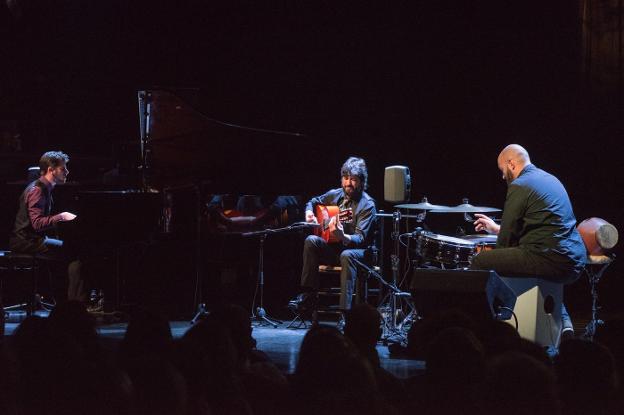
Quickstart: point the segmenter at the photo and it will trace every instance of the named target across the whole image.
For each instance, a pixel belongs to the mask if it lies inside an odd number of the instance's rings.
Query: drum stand
[[[382,333],[382,338],[387,338],[393,335],[399,335],[403,341],[407,333],[402,332],[408,329],[413,321],[417,320],[417,311],[412,301],[410,293],[401,291],[394,283],[385,281],[384,277],[367,265],[356,259],[353,259],[356,265],[368,273],[367,278],[373,277],[378,281],[386,288],[390,291],[384,298],[378,307],[379,312],[382,315],[385,337]],[[399,323],[397,316],[397,299],[404,300],[409,308],[407,315]],[[390,305],[385,304],[390,300]],[[391,306],[395,307],[393,312]]]
[[[592,341],[593,341],[597,327],[604,324],[604,321],[598,318],[598,311],[600,308],[598,305],[598,295],[597,286],[604,272],[614,260],[615,256],[611,255],[612,256],[606,256],[604,260],[595,262],[593,261],[587,263],[584,269],[588,277],[591,292],[592,302],[592,308],[591,319],[586,326],[583,337]]]
[[[400,260],[400,220],[402,217],[409,218],[415,218],[420,224],[425,220],[426,211],[417,215],[403,215],[397,210],[392,215],[381,213],[376,215],[383,217],[392,217],[393,221],[393,230],[391,236],[393,243],[393,252],[391,256],[392,282],[385,281],[382,276],[360,263],[369,273],[382,283],[385,287],[391,289],[380,302],[378,308],[383,320],[383,328],[382,339],[387,340],[393,336],[399,336],[399,342],[404,342],[407,337],[407,332],[412,322],[417,319],[417,311],[412,301],[410,293],[402,291],[397,285]],[[409,311],[399,323],[398,312],[402,307],[396,305],[405,300]]]

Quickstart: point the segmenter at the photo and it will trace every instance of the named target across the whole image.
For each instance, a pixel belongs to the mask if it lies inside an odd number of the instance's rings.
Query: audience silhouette
[[[365,304],[356,305],[347,315],[343,334],[333,326],[315,325],[306,334],[302,342],[295,371],[291,376],[282,373],[266,354],[257,349],[248,312],[239,306],[227,305],[217,307],[188,329],[180,339],[174,339],[167,319],[157,312],[139,308],[132,313],[125,336],[114,353],[103,347],[93,319],[80,303],[68,302],[57,306],[48,318],[30,316],[23,321],[11,336],[3,337],[0,346],[0,413],[9,415],[60,414],[132,415],[201,414],[319,414],[483,414],[534,415],[619,414],[622,409],[620,378],[622,363],[621,320],[608,321],[597,333],[595,342],[573,338],[562,343],[557,356],[550,358],[542,347],[520,337],[510,324],[494,321],[478,323],[455,309],[415,324],[409,336],[408,352],[426,361],[426,369],[422,374],[402,380],[382,368],[378,351],[381,317],[377,309]]]

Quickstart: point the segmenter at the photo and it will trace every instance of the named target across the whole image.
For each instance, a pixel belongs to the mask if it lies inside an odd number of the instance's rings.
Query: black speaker
[[[511,318],[511,310],[515,308],[516,296],[513,290],[493,271],[467,270],[415,269],[413,272],[410,289],[416,308],[421,316],[426,317],[450,309],[459,309],[477,320],[489,319],[493,318],[507,320]]]

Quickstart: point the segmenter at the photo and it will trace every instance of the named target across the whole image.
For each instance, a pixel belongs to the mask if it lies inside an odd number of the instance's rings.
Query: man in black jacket
[[[362,158],[350,157],[343,165],[341,169],[341,188],[333,189],[322,195],[313,198],[306,204],[306,222],[318,222],[313,212],[316,205],[332,205],[339,206],[340,210],[352,209],[352,219],[342,224],[338,218],[338,214],[329,221],[329,231],[339,242],[330,244],[320,237],[312,234],[306,238],[303,253],[303,266],[301,280],[302,293],[289,303],[290,308],[298,310],[312,307],[316,299],[316,293],[318,289],[318,267],[322,258],[327,264],[338,264],[342,267],[341,274],[341,291],[339,307],[343,310],[349,310],[357,274],[357,267],[354,260],[363,260],[366,248],[371,242],[373,234],[372,228],[376,212],[374,200],[366,192],[368,175],[365,162]]]

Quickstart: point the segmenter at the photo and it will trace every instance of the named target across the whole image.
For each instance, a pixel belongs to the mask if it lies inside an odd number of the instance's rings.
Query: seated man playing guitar
[[[367,187],[367,169],[364,159],[351,157],[341,167],[341,188],[333,189],[322,195],[312,198],[306,205],[306,222],[320,223],[316,235],[311,235],[306,238],[303,253],[303,266],[301,280],[302,293],[289,302],[289,308],[300,314],[310,311],[315,307],[319,283],[318,268],[321,263],[341,266],[341,291],[339,307],[344,311],[350,309],[358,269],[352,259],[363,260],[366,247],[370,245],[373,235],[372,228],[376,212],[374,200],[364,191]],[[318,212],[315,216],[314,208]]]

